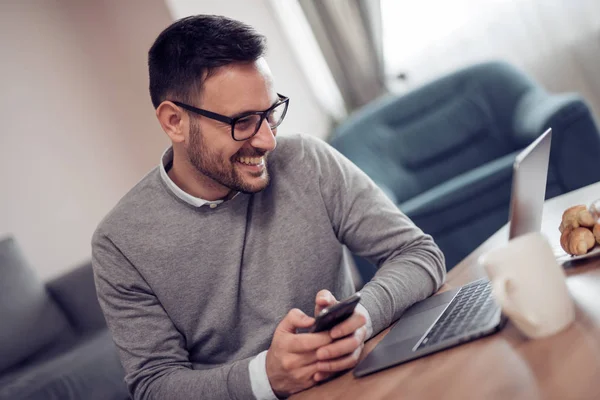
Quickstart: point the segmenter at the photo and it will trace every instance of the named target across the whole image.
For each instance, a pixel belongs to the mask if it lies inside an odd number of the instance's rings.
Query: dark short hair
[[[238,62],[252,62],[261,57],[266,51],[266,38],[247,24],[223,16],[205,15],[195,15],[178,20],[161,32],[150,49],[148,55],[149,79],[149,87],[151,99],[155,109],[167,98],[184,102],[192,102],[193,96],[199,94],[204,80],[219,67]]]

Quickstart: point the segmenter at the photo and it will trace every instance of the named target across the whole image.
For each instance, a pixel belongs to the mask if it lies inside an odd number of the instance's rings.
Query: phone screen
[[[360,300],[360,293],[355,293],[355,294],[344,300],[330,307],[323,309],[316,319],[315,323],[309,332],[314,333],[329,330],[331,329],[348,318],[352,315],[356,306]]]

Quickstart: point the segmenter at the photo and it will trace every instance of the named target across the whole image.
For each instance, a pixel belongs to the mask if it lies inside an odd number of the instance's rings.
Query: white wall
[[[44,279],[51,278],[89,258],[91,234],[99,221],[127,190],[157,163],[160,153],[167,145],[165,136],[154,121],[154,116],[147,92],[145,57],[152,40],[171,20],[167,9],[161,0],[142,1],[122,2],[115,0],[101,2],[89,1],[48,1],[22,0],[5,2],[0,5],[0,46],[3,60],[0,65],[0,116],[3,131],[0,137],[0,177],[2,188],[0,199],[0,236],[10,233],[16,237],[30,262]],[[117,2],[121,19],[115,18],[111,10],[117,10]]]
[[[293,133],[302,133],[314,135],[323,138],[329,134],[330,124],[330,119],[317,102],[311,90],[306,77],[301,70],[294,54],[286,40],[285,35],[273,13],[268,0],[165,0],[175,19],[197,14],[214,14],[227,16],[244,22],[252,26],[260,33],[266,36],[268,43],[268,51],[266,57],[274,77],[276,90],[290,98],[290,105],[285,121],[278,129],[280,134]]]
[[[50,279],[90,258],[90,238],[98,222],[131,187],[156,164],[168,141],[155,119],[147,88],[147,51],[156,37],[173,19],[163,0],[10,0],[0,3],[0,47],[2,54],[0,65],[0,118],[2,129],[0,136],[0,238],[10,233],[16,237],[30,262],[43,279]],[[193,13],[220,13],[248,21],[268,36],[270,44],[269,60],[280,92],[292,97],[289,113],[281,132],[301,132],[323,136],[327,133],[328,119],[319,109],[263,1],[232,0],[228,1],[196,1]]]

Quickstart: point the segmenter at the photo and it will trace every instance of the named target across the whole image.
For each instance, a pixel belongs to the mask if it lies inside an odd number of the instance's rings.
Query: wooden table
[[[349,372],[338,378],[295,395],[293,399],[517,399],[529,400],[542,399],[600,399],[600,257],[569,264],[565,268],[568,287],[576,305],[576,322],[567,329],[551,337],[534,340],[525,339],[510,322],[500,333],[361,378],[356,378]],[[600,182],[545,202],[542,229],[551,242],[558,243],[559,235],[558,228],[563,210],[573,205],[588,204],[600,197]],[[508,239],[508,230],[506,225],[448,273],[447,282],[452,288],[485,276],[483,269],[477,264],[478,257],[490,249],[506,243]],[[389,328],[366,343],[363,357],[387,334]]]

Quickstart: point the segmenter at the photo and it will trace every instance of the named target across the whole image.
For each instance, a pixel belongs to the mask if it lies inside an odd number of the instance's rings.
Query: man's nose
[[[253,147],[261,149],[267,151],[271,151],[275,149],[276,145],[276,133],[271,128],[268,123],[266,117],[262,122],[257,133],[250,139],[250,143]]]

